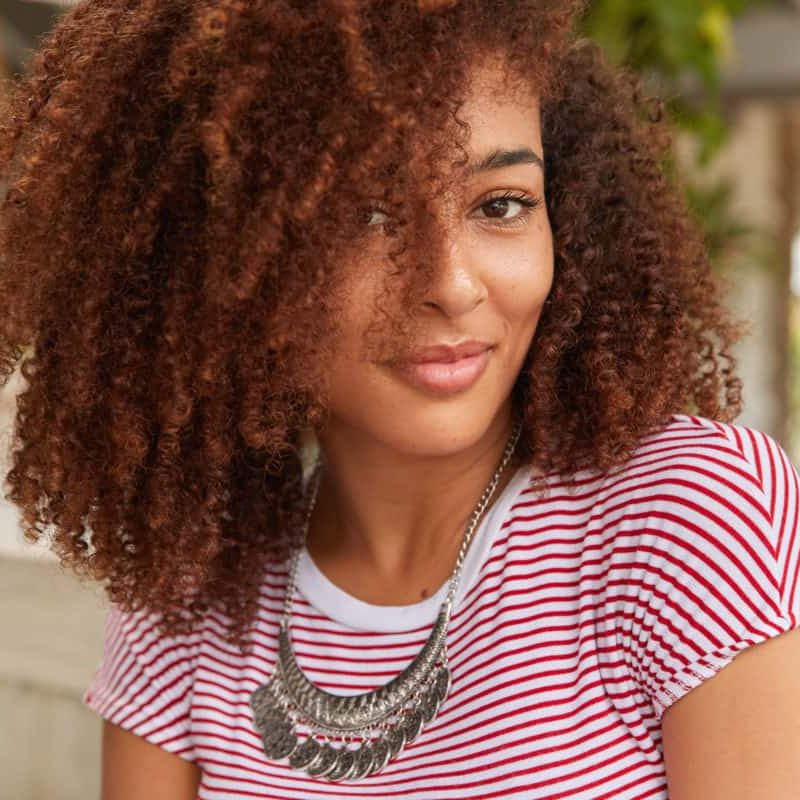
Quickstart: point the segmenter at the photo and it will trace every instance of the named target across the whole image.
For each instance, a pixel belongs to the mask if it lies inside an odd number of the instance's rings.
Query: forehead
[[[541,130],[539,97],[531,82],[515,78],[504,65],[492,61],[478,67],[473,71],[465,96],[465,100],[458,114],[459,118],[469,124],[470,134],[467,148],[475,154],[482,154],[494,148],[530,147],[541,154]]]
[[[385,168],[376,172],[378,183],[368,188],[368,192],[383,189],[388,178],[388,184],[397,187],[400,174],[406,171],[414,177],[425,173],[431,156],[439,169],[460,183],[507,166],[526,165],[525,170],[543,171],[544,165],[539,96],[532,81],[518,76],[500,62],[487,60],[470,68],[456,105],[455,120],[451,117],[439,127],[432,128],[423,124],[396,150],[386,152]],[[416,183],[413,178],[406,190],[413,193]]]

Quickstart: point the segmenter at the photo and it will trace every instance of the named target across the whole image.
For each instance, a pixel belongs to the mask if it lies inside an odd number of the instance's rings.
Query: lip
[[[487,368],[492,348],[484,344],[479,349],[473,345],[471,354],[453,359],[453,348],[445,348],[446,352],[439,350],[439,357],[450,360],[419,360],[422,356],[420,352],[416,354],[417,360],[407,360],[396,362],[392,365],[397,374],[413,386],[424,391],[438,395],[449,395],[465,391],[477,383]],[[429,351],[423,356],[428,359],[435,354]],[[461,352],[467,352],[465,346]]]
[[[490,349],[491,345],[485,342],[474,340],[470,340],[454,345],[442,344],[416,349],[401,359],[403,362],[418,363],[434,362],[439,363],[451,363],[477,355]]]

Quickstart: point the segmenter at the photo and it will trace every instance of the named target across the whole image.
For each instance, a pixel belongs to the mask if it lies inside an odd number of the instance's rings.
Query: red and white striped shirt
[[[557,475],[548,476],[546,493],[533,492],[531,468],[521,468],[481,523],[467,557],[447,639],[453,684],[437,718],[384,771],[356,782],[331,783],[266,759],[248,702],[251,693],[272,674],[286,576],[286,565],[274,565],[264,582],[252,653],[245,657],[223,641],[221,619],[210,613],[201,628],[190,636],[170,639],[159,636],[151,615],[108,612],[104,658],[83,701],[99,715],[200,766],[202,778],[198,796],[204,800],[259,798],[410,798],[434,800],[477,798],[660,800],[668,798],[659,724],[666,707],[723,668],[741,650],[800,625],[798,502],[798,476],[784,452],[768,435],[743,427],[677,414],[663,430],[644,439],[630,462],[608,474],[579,472],[574,491]],[[292,638],[300,667],[319,686],[341,695],[371,690],[402,671],[424,643],[446,590],[410,607],[374,606],[354,598],[330,582],[303,553],[292,619]]]

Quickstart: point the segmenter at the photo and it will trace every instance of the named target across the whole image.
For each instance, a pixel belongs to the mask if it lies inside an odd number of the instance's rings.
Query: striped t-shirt
[[[532,469],[521,467],[480,524],[466,560],[447,639],[452,687],[437,716],[385,770],[356,782],[330,783],[265,758],[249,704],[250,694],[272,674],[286,576],[286,565],[274,565],[264,581],[252,652],[246,657],[224,642],[222,620],[210,613],[199,631],[177,640],[159,636],[150,615],[108,612],[105,655],[83,700],[101,716],[198,765],[203,775],[197,797],[208,800],[263,798],[414,798],[432,800],[483,798],[654,800],[668,798],[660,730],[661,716],[669,705],[723,668],[739,651],[800,625],[798,502],[798,476],[784,452],[768,435],[743,427],[677,414],[664,429],[645,438],[627,464],[606,474],[579,472],[572,489],[558,474],[547,476],[545,492],[534,491]],[[332,585],[304,552],[299,566],[291,638],[301,668],[319,687],[341,694],[366,692],[388,681],[409,663],[426,639],[446,590],[412,606],[372,606]]]

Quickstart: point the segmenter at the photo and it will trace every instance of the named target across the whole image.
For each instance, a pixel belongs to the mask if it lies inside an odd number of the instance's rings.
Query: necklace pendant
[[[432,671],[416,684],[411,695],[391,706],[386,714],[374,724],[354,732],[346,723],[354,717],[354,710],[385,707],[386,703],[376,704],[375,700],[387,686],[366,694],[351,697],[331,695],[314,686],[319,695],[309,704],[315,713],[310,714],[298,705],[285,678],[283,666],[280,662],[273,677],[253,692],[250,702],[256,728],[261,734],[265,755],[271,760],[287,760],[291,768],[304,771],[310,776],[334,782],[359,780],[379,772],[419,736],[424,726],[435,717],[450,688],[450,673],[445,661],[437,663]],[[339,727],[319,724],[313,717],[321,714],[320,709],[329,701],[334,701],[344,723]]]

